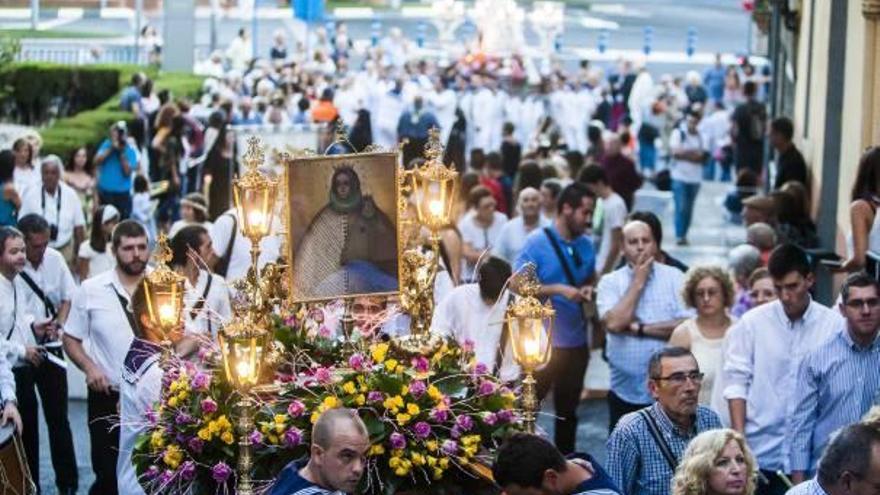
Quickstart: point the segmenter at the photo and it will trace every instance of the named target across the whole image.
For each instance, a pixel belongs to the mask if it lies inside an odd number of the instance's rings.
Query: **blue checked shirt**
[[[645,419],[637,411],[626,415],[621,419],[607,441],[607,460],[606,465],[612,479],[625,495],[668,495],[671,490],[671,481],[674,473],[651,434]],[[680,460],[690,440],[700,433],[722,427],[719,417],[713,410],[699,405],[696,413],[695,428],[688,432],[683,431],[672,423],[658,403],[646,408],[655,419],[662,434],[676,459]]]
[[[608,333],[607,338],[606,353],[611,373],[611,390],[624,401],[633,404],[650,404],[652,399],[647,390],[648,363],[652,354],[666,346],[666,342],[658,339]],[[655,262],[650,275],[637,304],[634,318],[645,324],[664,322],[693,316],[692,312],[685,307],[680,297],[684,279],[683,273],[675,268]],[[598,285],[597,294],[598,315],[602,318],[620,301],[632,282],[634,271],[627,265],[602,277]]]
[[[828,495],[826,491],[822,488],[817,479],[813,478],[797,485],[788,490],[785,495]]]
[[[841,325],[838,331],[818,347],[806,354],[799,367],[795,392],[795,407],[790,431],[791,437],[791,470],[814,472],[818,461],[832,433],[842,427],[856,422],[877,402],[880,391],[880,338],[876,338],[868,347],[861,347],[852,340],[846,325]]]

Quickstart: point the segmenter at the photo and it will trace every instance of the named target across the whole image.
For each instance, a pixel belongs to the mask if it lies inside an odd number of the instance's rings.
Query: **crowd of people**
[[[806,252],[820,243],[811,219],[811,182],[806,163],[794,145],[792,121],[782,116],[769,122],[762,100],[765,81],[748,61],[725,67],[720,59],[704,73],[654,79],[645,67],[627,60],[606,70],[584,62],[574,72],[557,65],[542,71],[520,56],[498,58],[476,51],[452,62],[414,59],[411,43],[396,29],[364,54],[361,67],[349,66],[354,44],[342,22],[330,33],[319,27],[307,51],[277,32],[269,58],[255,57],[244,28],[225,52],[216,52],[196,69],[206,77],[203,98],[194,102],[154,88],[144,74],[134,74],[119,103],[132,117],[111,127],[102,143],[85,143],[66,160],[42,153],[39,135],[25,136],[0,153],[0,299],[0,328],[7,332],[0,354],[0,390],[4,419],[22,432],[31,475],[39,480],[38,400],[41,395],[59,493],[75,493],[79,483],[66,400],[68,386],[63,354],[86,374],[94,494],[138,493],[128,454],[138,429],[125,427],[159,391],[148,333],[133,310],[157,233],[169,233],[174,270],[186,277],[186,335],[176,347],[183,356],[194,351],[200,338],[211,339],[231,313],[230,285],[248,274],[250,245],[231,206],[231,180],[237,173],[234,124],[293,132],[302,124],[343,124],[346,152],[401,145],[407,167],[419,162],[431,128],[439,128],[446,159],[461,171],[453,222],[442,232],[442,276],[438,278],[432,331],[473,344],[477,359],[507,382],[518,378],[502,316],[516,289],[508,285],[511,275],[531,263],[556,314],[551,361],[537,373],[539,395],[552,394],[556,418],[554,444],[529,435],[512,437],[498,454],[494,477],[506,493],[567,493],[778,495],[796,481],[795,493],[872,494],[880,480],[880,447],[876,423],[857,424],[880,396],[880,288],[870,270],[880,230],[876,208],[880,194],[880,151],[873,147],[864,154],[853,193],[852,251],[839,270],[851,272],[833,309],[812,300],[814,264]],[[676,243],[685,245],[701,182],[715,179],[734,182],[724,204],[731,221],[746,225],[748,242],[731,250],[728,266],[689,267],[663,250],[662,223],[655,213],[637,209],[636,192],[648,182],[674,193]],[[314,425],[312,459],[285,472],[278,486],[350,490],[331,454],[341,430],[349,443],[364,433],[353,416],[336,413]],[[564,459],[576,451],[577,413],[588,367],[603,359],[610,367],[608,456],[604,469],[592,458]],[[265,238],[261,263],[278,258],[278,239]],[[775,149],[774,173],[765,170],[764,139]],[[123,429],[112,428],[117,413],[123,415]]]

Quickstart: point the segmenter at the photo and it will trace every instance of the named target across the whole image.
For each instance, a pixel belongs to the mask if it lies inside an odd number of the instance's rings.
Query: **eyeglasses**
[[[698,384],[701,383],[704,377],[704,373],[698,371],[686,372],[688,373],[682,372],[674,373],[665,377],[652,377],[653,380],[660,381],[668,381],[677,385],[682,385],[688,380]]]
[[[880,307],[880,298],[869,298],[867,299],[852,299],[846,302],[845,304],[848,308],[853,309],[860,309],[866,306],[870,310]]]

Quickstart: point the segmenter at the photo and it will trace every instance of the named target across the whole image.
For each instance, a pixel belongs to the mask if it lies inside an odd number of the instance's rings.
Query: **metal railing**
[[[47,62],[72,65],[82,65],[102,63],[110,63],[144,65],[148,64],[148,55],[143,48],[136,50],[132,43],[103,40],[23,40],[17,61],[22,62]]]

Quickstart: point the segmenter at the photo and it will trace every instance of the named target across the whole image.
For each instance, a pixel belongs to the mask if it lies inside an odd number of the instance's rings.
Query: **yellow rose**
[[[401,390],[400,395],[404,396],[408,394],[409,392],[409,388],[407,385],[403,385],[401,388]]]
[[[394,372],[398,374],[400,374],[404,373],[405,369],[404,365],[398,364],[395,369]]]
[[[418,415],[420,413],[420,409],[418,405],[414,403],[408,403],[407,406],[407,413],[412,416]]]
[[[342,390],[347,394],[352,395],[356,393],[358,388],[356,386],[353,382],[349,381],[342,386]]]
[[[218,434],[223,429],[220,424],[218,419],[218,421],[213,421],[209,422],[208,427],[209,431],[213,434]]]
[[[393,372],[397,366],[398,365],[398,361],[394,359],[388,359],[384,364],[386,370]]]
[[[427,390],[428,397],[435,401],[439,401],[443,396],[439,389],[435,386],[434,385],[430,385]]]
[[[270,428],[268,424],[267,423],[263,423],[261,427],[261,432],[264,434],[268,434],[270,430]]]
[[[220,437],[222,441],[228,445],[230,445],[234,442],[234,438],[231,432],[229,431],[225,431]]]
[[[167,448],[165,453],[163,457],[163,462],[171,468],[176,469],[179,465],[183,458],[183,454],[180,449],[177,445],[172,444]]]
[[[398,410],[396,403],[393,398],[388,398],[383,401],[383,407],[395,414]]]
[[[339,403],[338,399],[334,396],[328,396],[323,399],[322,405],[327,409],[331,409],[339,407]]]
[[[417,466],[423,466],[426,462],[426,461],[425,457],[421,454],[416,452],[412,452],[410,455],[413,464]]]
[[[282,414],[276,414],[273,419],[276,425],[277,424],[281,424],[281,425],[285,424],[285,423],[287,419],[286,415]]]
[[[439,464],[440,468],[444,470],[449,468],[449,459],[444,457],[439,460]]]
[[[390,468],[395,469],[400,465],[401,461],[402,460],[398,457],[392,457],[388,459],[388,464]]]
[[[267,437],[269,440],[270,444],[278,444],[279,442],[279,438],[277,435],[273,434],[269,434]]]
[[[178,398],[175,396],[173,396],[168,399],[168,405],[171,407],[177,407],[178,405]]]
[[[210,441],[212,438],[212,432],[207,428],[203,428],[198,431],[198,437],[204,441]]]
[[[311,414],[310,421],[312,424],[316,423],[319,417],[320,417],[320,413],[317,411],[316,411]]]
[[[432,468],[436,466],[438,459],[433,456],[430,455],[426,456],[426,462],[428,466]]]
[[[355,401],[356,405],[361,406],[365,405],[366,399],[364,394],[359,394],[355,399]]]
[[[383,445],[379,444],[375,444],[371,446],[371,447],[368,454],[370,456],[377,456],[381,455],[385,453],[385,449]]]
[[[435,440],[430,440],[425,443],[426,447],[430,452],[434,452],[438,451],[439,447],[439,443]]]
[[[433,474],[432,476],[435,481],[438,480],[442,479],[444,472],[444,470],[439,468],[434,468],[433,470]]]
[[[382,343],[374,346],[371,350],[371,356],[374,362],[379,363],[384,362],[389,348],[388,344]]]
[[[232,427],[232,426],[228,419],[225,415],[222,415],[216,419],[217,422],[222,429],[227,429]]]
[[[403,413],[399,413],[396,417],[397,421],[400,426],[404,426],[405,425],[411,420],[411,416],[408,414]]]
[[[403,477],[409,474],[410,469],[404,466],[401,466],[394,470],[395,475],[400,476],[398,477]]]
[[[175,393],[178,391],[179,387],[179,385],[177,381],[172,381],[169,386],[169,390],[171,393]]]
[[[154,431],[151,435],[150,443],[153,450],[158,450],[164,447],[165,443],[164,437],[162,435],[161,431]]]

